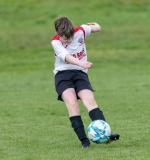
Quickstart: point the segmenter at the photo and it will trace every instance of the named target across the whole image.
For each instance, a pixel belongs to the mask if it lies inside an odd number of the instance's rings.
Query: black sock
[[[105,121],[106,121],[102,111],[98,108],[96,108],[92,110],[89,112],[89,115],[92,121],[96,120],[100,120],[98,119]]]
[[[89,141],[86,135],[84,127],[83,122],[81,118],[81,116],[74,116],[69,118],[71,122],[73,128],[75,132],[78,137],[78,138],[83,144],[85,141]]]

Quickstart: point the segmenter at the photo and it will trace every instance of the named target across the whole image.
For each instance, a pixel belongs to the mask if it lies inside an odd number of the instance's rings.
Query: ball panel
[[[97,141],[99,139],[99,135],[93,127],[94,126],[90,126],[89,128],[88,126],[88,136],[91,141]]]
[[[91,141],[97,144],[103,143],[107,141],[109,138],[111,134],[111,129],[108,123],[102,120],[94,120],[96,121],[92,121],[89,125],[87,130],[88,132],[88,136]]]

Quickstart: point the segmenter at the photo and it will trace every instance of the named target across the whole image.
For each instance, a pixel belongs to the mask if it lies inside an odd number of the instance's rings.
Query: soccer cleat
[[[90,143],[89,139],[84,139],[86,140],[82,141],[82,148],[89,148],[90,147]]]
[[[85,149],[90,147],[90,144],[86,145],[82,145],[82,148]]]
[[[110,138],[113,142],[114,139],[114,141],[119,140],[120,135],[118,134],[112,133],[110,137]]]
[[[107,144],[113,141],[119,140],[120,135],[115,133],[113,133],[109,136],[111,137],[107,140],[109,141],[106,141],[106,145]]]
[[[84,148],[85,149],[90,147],[90,143],[86,144],[82,144],[82,148]]]

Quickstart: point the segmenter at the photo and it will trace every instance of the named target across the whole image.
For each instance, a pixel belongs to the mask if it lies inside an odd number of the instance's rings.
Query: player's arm
[[[69,54],[67,54],[65,58],[65,61],[69,63],[77,65],[84,68],[91,68],[92,67],[92,63],[87,61],[87,62],[82,61],[77,59]]]
[[[91,27],[91,32],[97,32],[101,30],[101,28],[99,24],[95,22],[91,22],[86,24]]]
[[[67,63],[74,64],[80,66],[84,68],[90,68],[92,67],[92,63],[90,62],[84,62],[75,58],[76,57],[71,56],[68,51],[64,48],[65,47],[61,45],[63,44],[58,40],[53,40],[52,43],[52,45],[56,55],[61,58],[64,62],[69,62]]]

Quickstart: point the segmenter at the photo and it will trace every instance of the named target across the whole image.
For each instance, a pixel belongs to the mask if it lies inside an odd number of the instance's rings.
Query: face
[[[62,36],[61,38],[60,36],[60,40],[64,43],[67,43],[68,44],[72,42],[73,38],[72,36],[70,39],[68,39],[64,36]]]

